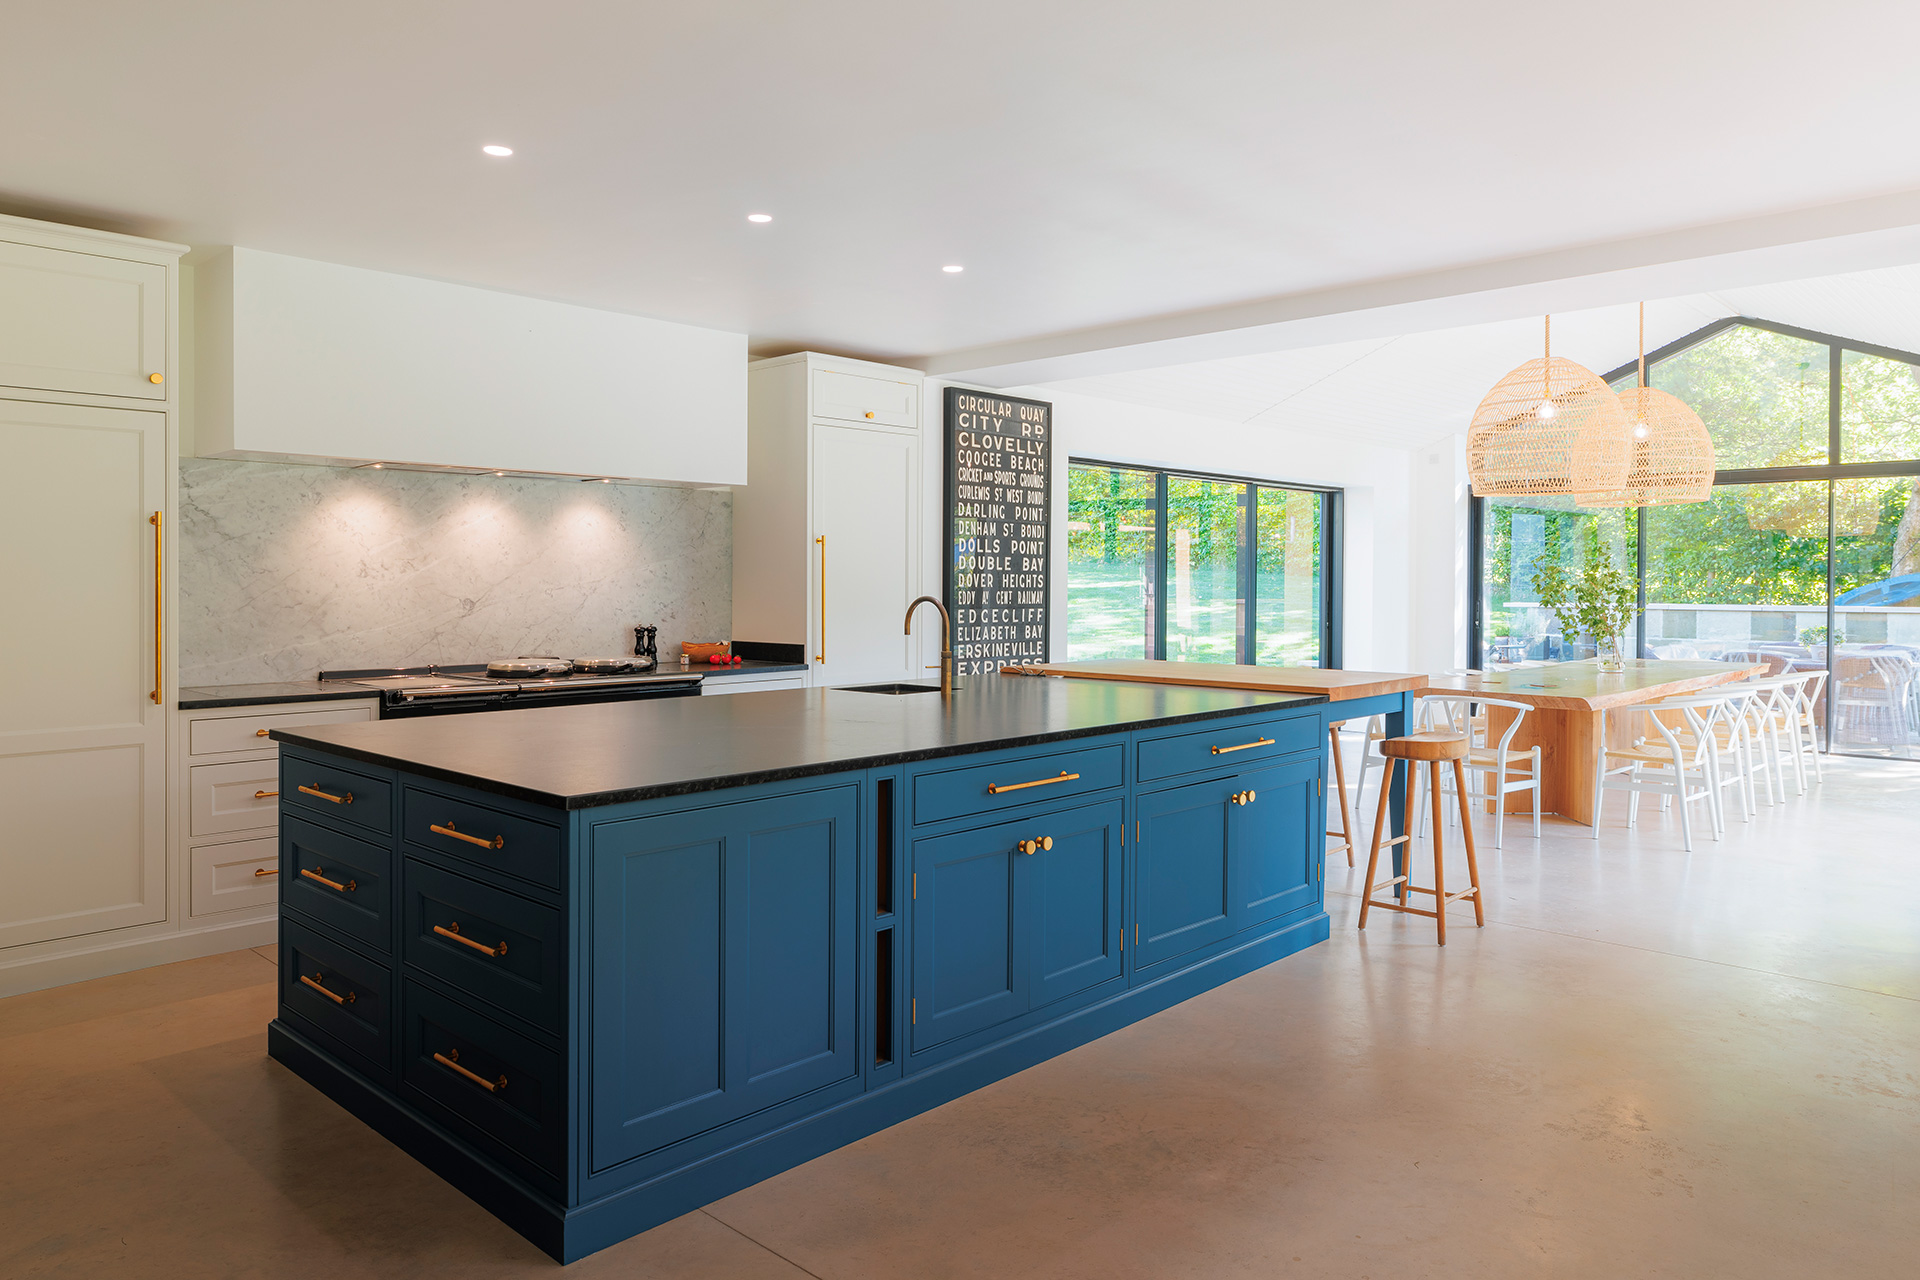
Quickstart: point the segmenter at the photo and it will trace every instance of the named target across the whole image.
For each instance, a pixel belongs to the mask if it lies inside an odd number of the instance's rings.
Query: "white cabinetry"
[[[920,592],[921,376],[913,371],[808,353],[754,363],[749,371],[749,477],[734,493],[733,635],[742,640],[806,645],[809,684],[836,685],[931,678],[917,659],[922,647],[903,633],[906,606]]]
[[[8,971],[60,954],[100,947],[102,937],[161,926],[169,919],[167,801],[168,707],[173,689],[170,586],[175,444],[177,261],[183,247],[0,216],[0,520],[0,767],[0,994],[19,988]]]
[[[375,719],[377,702],[371,699],[206,709],[180,712],[180,792],[185,795],[182,838],[188,868],[187,915],[197,921],[219,916],[225,923],[254,918],[270,920],[275,917],[277,875],[278,747],[266,737],[271,730]]]

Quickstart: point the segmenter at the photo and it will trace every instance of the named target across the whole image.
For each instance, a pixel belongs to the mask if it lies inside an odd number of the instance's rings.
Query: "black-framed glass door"
[[[1070,660],[1145,658],[1244,664],[1331,666],[1338,664],[1338,491],[1231,477],[1163,471],[1077,458],[1069,466],[1067,654]]]

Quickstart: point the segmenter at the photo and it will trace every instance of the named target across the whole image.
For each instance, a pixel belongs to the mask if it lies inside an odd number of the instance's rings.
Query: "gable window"
[[[1580,564],[1602,555],[1638,575],[1644,609],[1636,634],[1641,657],[1747,660],[1776,671],[1824,670],[1830,674],[1818,711],[1831,750],[1920,760],[1920,356],[1744,317],[1712,324],[1648,355],[1648,384],[1676,395],[1699,414],[1714,440],[1717,470],[1709,501],[1624,511],[1583,510],[1568,500],[1474,500],[1476,555],[1473,664],[1590,657],[1593,637],[1564,634],[1531,593],[1531,572],[1540,563]],[[1630,364],[1606,376],[1617,390],[1634,385],[1638,370]]]

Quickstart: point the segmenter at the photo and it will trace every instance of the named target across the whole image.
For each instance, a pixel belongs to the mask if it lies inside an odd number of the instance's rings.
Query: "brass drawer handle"
[[[1226,747],[1214,746],[1210,748],[1213,755],[1224,754],[1274,744],[1274,739],[1262,737],[1252,742]]]
[[[254,798],[259,799],[276,797],[280,794],[278,790],[257,790],[254,794]]]
[[[277,876],[280,871],[276,868],[259,868],[253,873],[256,878]]]
[[[265,728],[255,730],[255,737],[267,737],[270,731]]]
[[[459,1051],[451,1048],[445,1055],[435,1051],[433,1059],[493,1094],[505,1088],[508,1082],[507,1077],[503,1074],[498,1077],[497,1081],[489,1081],[458,1063]]]
[[[444,825],[430,824],[429,828],[431,832],[451,837],[480,847],[498,850],[504,848],[504,836],[496,836],[490,840],[460,832],[454,826],[452,820],[448,820]]]
[[[343,884],[325,877],[323,868],[303,869],[299,870],[301,876],[315,881],[339,892],[351,892],[357,890],[357,881],[350,879]]]
[[[1043,836],[1037,839],[1019,841],[1016,846],[1020,853],[1027,855],[1032,855],[1040,851],[1049,850],[1053,847],[1053,842],[1050,836]]]
[[[299,792],[320,798],[336,804],[351,804],[354,800],[353,794],[349,792],[339,795],[334,795],[304,784],[300,784],[296,787]]]
[[[330,990],[320,982],[320,974],[316,973],[311,979],[304,974],[299,976],[299,981],[332,1001],[337,1005],[355,1003],[357,993],[350,991],[343,996]]]
[[[494,957],[504,956],[507,952],[507,944],[504,940],[494,948],[460,935],[458,922],[452,922],[449,926],[443,927],[439,925],[432,926],[434,933]]]
[[[1079,779],[1081,774],[1062,771],[1058,776],[1015,784],[989,784],[986,790],[991,795]]]

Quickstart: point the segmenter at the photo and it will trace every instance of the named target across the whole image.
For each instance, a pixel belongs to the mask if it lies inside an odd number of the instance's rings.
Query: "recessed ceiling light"
[[[482,149],[485,154],[496,157],[507,157],[513,154],[512,148],[501,145],[484,145]]]
[[[965,271],[963,265],[947,265],[942,268],[944,273],[955,274]]]
[[[773,220],[771,214],[761,213],[751,213],[747,215],[747,221],[762,224],[769,223]]]
[[[503,471],[497,470],[492,473],[495,477],[503,477],[507,474]]]

